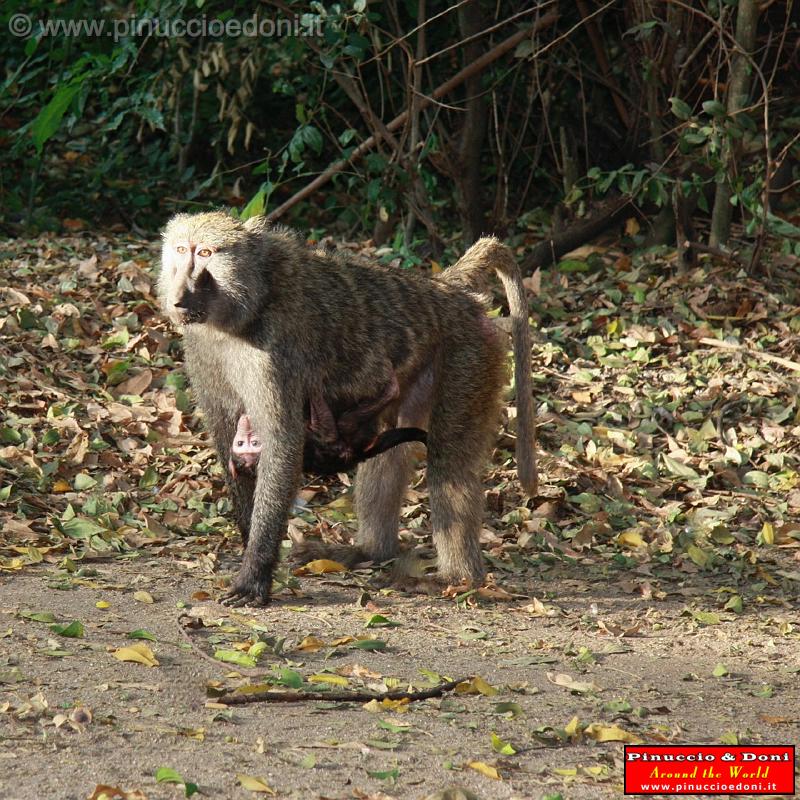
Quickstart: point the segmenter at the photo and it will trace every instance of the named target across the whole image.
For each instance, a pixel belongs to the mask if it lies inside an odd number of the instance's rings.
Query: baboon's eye
[[[259,441],[257,439],[253,438],[251,438],[251,446],[255,447],[259,447],[260,445]]]
[[[201,257],[206,258],[210,257],[212,255],[212,251],[208,248],[203,248],[198,251],[197,250],[197,255]]]
[[[183,254],[187,252],[187,247],[183,245],[178,245],[176,248],[176,252],[180,254]]]
[[[244,440],[238,440],[236,443],[237,447],[243,447],[244,445]]]

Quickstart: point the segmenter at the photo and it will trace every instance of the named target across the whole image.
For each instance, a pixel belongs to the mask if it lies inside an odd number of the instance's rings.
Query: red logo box
[[[669,746],[661,745],[625,745],[624,750],[624,794],[657,795],[747,794],[795,795],[795,747],[791,745],[769,746],[685,745]]]

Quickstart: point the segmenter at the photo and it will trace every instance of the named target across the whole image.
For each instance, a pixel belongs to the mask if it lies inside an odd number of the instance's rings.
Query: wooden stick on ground
[[[304,702],[308,701],[359,702],[368,702],[374,699],[380,701],[386,699],[415,701],[440,696],[452,690],[460,683],[471,680],[471,676],[446,682],[424,689],[412,691],[396,690],[380,693],[364,690],[324,691],[267,691],[248,693],[229,691],[214,700],[227,705],[241,705],[260,702]],[[264,678],[266,669],[249,669],[215,659],[196,647],[183,621],[193,619],[182,614],[177,621],[181,635],[190,645],[194,653],[215,666],[252,677]]]
[[[578,221],[550,238],[538,243],[524,258],[521,267],[523,274],[532,274],[537,268],[547,266],[558,261],[563,255],[581,246],[597,236],[625,215],[631,206],[630,197],[614,197],[598,207],[590,217]]]
[[[416,701],[440,696],[452,690],[459,684],[471,678],[467,677],[442,683],[430,688],[413,691],[395,690],[382,693],[371,692],[367,690],[319,691],[267,691],[248,693],[227,692],[214,701],[227,705],[241,705],[259,702],[293,702],[316,701],[351,702],[367,702],[373,700],[403,700]]]

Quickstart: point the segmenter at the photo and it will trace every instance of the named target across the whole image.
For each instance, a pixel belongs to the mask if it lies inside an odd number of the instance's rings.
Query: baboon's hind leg
[[[408,444],[402,444],[359,465],[356,477],[355,500],[359,526],[357,540],[358,547],[372,561],[383,561],[395,556],[398,551],[398,537],[400,510],[405,492],[409,483],[412,464],[412,447]]]
[[[359,525],[357,540],[359,549],[372,561],[382,561],[397,555],[399,547],[398,537],[400,510],[413,468],[413,445],[402,444],[359,465],[356,477],[355,491],[356,509]],[[396,423],[400,427],[427,428],[434,382],[434,363],[422,371],[408,388],[400,406]]]
[[[464,471],[456,474],[448,464],[441,463],[428,466],[428,479],[434,544],[437,552],[438,579],[446,583],[479,585],[484,577],[485,571],[479,540],[483,511],[483,493],[480,479],[474,472]]]
[[[427,476],[430,498],[433,539],[437,554],[439,580],[451,583],[480,584],[485,574],[484,563],[479,541],[484,509],[482,479],[497,432],[504,374],[504,353],[495,340],[483,338],[480,346],[451,348],[444,360],[442,377],[432,411],[428,436],[428,465]]]
[[[317,559],[328,558],[351,567],[363,561],[381,562],[394,557],[398,551],[398,535],[400,508],[410,476],[413,450],[411,444],[401,444],[376,457],[360,464],[357,471],[355,487],[355,501],[359,525],[356,547],[311,540],[296,544],[292,549],[290,559],[296,563],[304,563]]]

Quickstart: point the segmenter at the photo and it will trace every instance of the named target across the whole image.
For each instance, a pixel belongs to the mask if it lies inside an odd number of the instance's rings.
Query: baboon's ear
[[[257,215],[249,218],[243,223],[245,230],[255,232],[262,230],[267,226],[267,221],[265,215]]]

